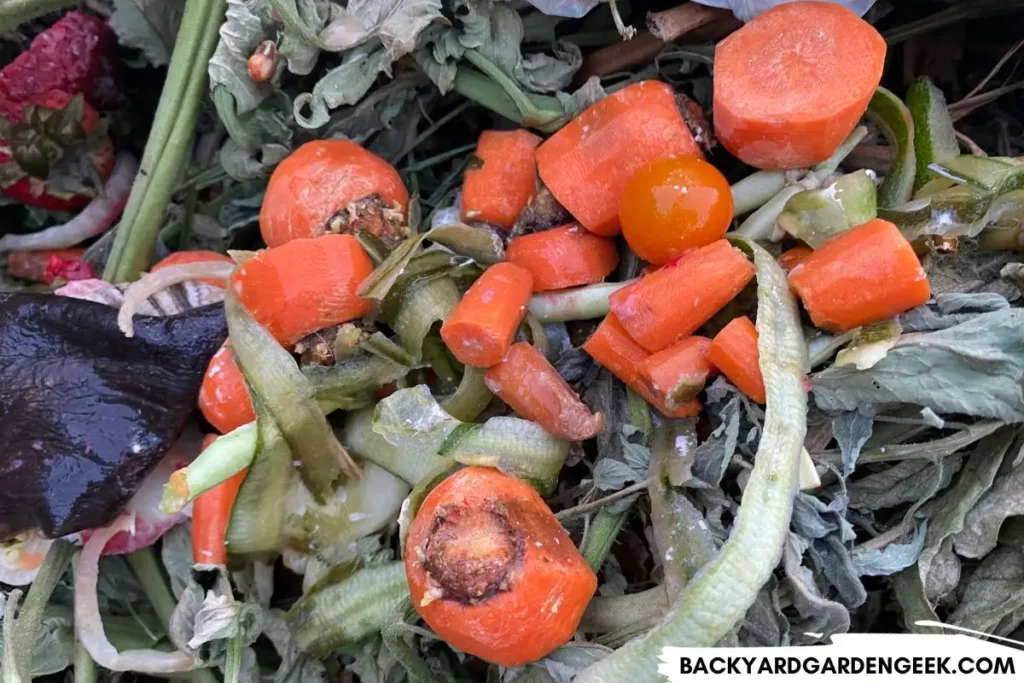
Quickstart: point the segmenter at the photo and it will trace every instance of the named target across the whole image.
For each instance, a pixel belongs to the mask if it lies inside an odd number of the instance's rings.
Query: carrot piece
[[[604,420],[600,413],[595,414],[582,402],[577,394],[538,350],[527,342],[519,342],[511,346],[504,359],[485,373],[484,380],[487,387],[520,415],[541,425],[544,429],[557,438],[574,441],[591,438],[603,430]]]
[[[231,510],[240,487],[248,470],[245,469],[196,497],[193,502],[192,515],[192,543],[193,563],[198,564],[212,564],[225,565],[227,561],[227,551],[225,543],[225,536],[230,519]],[[216,435],[209,435],[204,438],[202,446],[204,450],[216,439]]]
[[[659,158],[676,155],[703,156],[677,106],[672,88],[663,82],[644,81],[626,87],[591,106],[540,145],[536,154],[538,170],[544,183],[558,201],[587,229],[602,236],[619,235],[619,208],[627,183],[640,168]]]
[[[406,575],[415,608],[427,624],[445,641],[465,652],[505,667],[525,664],[541,658],[570,639],[597,587],[597,579],[560,523],[531,485],[491,468],[466,467],[447,478],[428,494],[410,527],[405,556]]]
[[[503,262],[491,266],[473,284],[442,325],[440,332],[442,339],[459,362],[475,367],[486,368],[500,362],[511,345],[514,336],[525,314],[532,289],[532,277],[528,271],[511,263]]]
[[[657,352],[689,336],[729,302],[751,281],[755,273],[754,266],[743,253],[723,239],[690,251],[645,277],[613,293],[609,298],[611,310],[631,336],[642,346],[652,352]]]
[[[542,139],[523,128],[515,131],[485,130],[480,136],[475,153],[479,165],[466,171],[461,194],[461,216],[463,220],[486,222],[507,231],[511,230],[517,218],[537,191],[537,179],[535,151]]]
[[[815,325],[828,330],[840,332],[882,321],[926,302],[930,297],[929,281],[912,247],[895,225],[882,219],[874,219],[828,241],[792,270],[788,278],[790,285],[802,301]]]
[[[256,419],[253,406],[242,372],[235,361],[229,345],[226,341],[211,359],[203,378],[198,401],[200,410],[207,421],[223,435]]]
[[[619,260],[617,248],[612,240],[595,235],[574,223],[560,227],[515,238],[509,243],[506,252],[507,260],[529,271],[533,277],[533,292],[541,292],[600,282],[614,270]]]
[[[32,251],[10,251],[7,257],[8,270],[13,277],[38,282],[45,282],[47,267],[51,257],[56,256],[63,260],[73,261],[80,260],[85,252],[85,248],[69,248],[65,249],[56,249]]]
[[[694,399],[703,388],[709,376],[716,370],[707,358],[711,340],[701,336],[690,336],[678,343],[648,357],[639,366],[641,377],[654,394],[669,408],[676,409],[683,403]]]
[[[765,11],[716,46],[713,103],[715,133],[725,148],[748,165],[764,169],[790,169],[813,165],[828,158],[856,126],[880,82],[886,55],[886,42],[871,25],[837,3],[804,1],[783,4]]]
[[[370,311],[373,301],[357,296],[358,285],[373,271],[373,263],[355,237],[348,235],[329,234],[310,239],[295,240],[260,252],[240,266],[231,277],[231,287],[245,308],[282,343],[288,345],[317,330],[363,316]]]
[[[298,148],[276,167],[267,186],[260,214],[260,228],[265,243],[271,247],[280,246],[291,240],[321,236],[328,232],[330,219],[354,202],[376,195],[389,207],[397,207],[404,218],[409,199],[408,192],[396,170],[386,161],[349,140],[327,139],[309,142]]]
[[[150,272],[156,272],[169,266],[203,262],[235,263],[229,256],[210,250],[175,251],[151,267]],[[222,289],[226,286],[224,281],[212,278],[207,278],[198,280],[210,286]]]
[[[668,417],[677,418],[693,416],[700,412],[702,406],[698,399],[693,399],[676,408],[669,408],[659,397],[654,394],[644,380],[641,367],[651,354],[633,340],[613,314],[609,313],[582,347],[595,361],[643,397],[646,401]]]
[[[781,266],[787,273],[791,272],[794,268],[805,260],[809,256],[813,253],[812,248],[805,246],[796,246],[782,253],[779,257],[779,262]]]
[[[766,392],[763,377],[759,366],[758,333],[754,324],[750,319],[744,316],[736,318],[726,325],[713,339],[707,358],[717,368],[741,391],[756,403],[766,404]]]

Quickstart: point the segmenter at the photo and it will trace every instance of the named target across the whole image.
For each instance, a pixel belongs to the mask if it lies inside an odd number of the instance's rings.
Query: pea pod
[[[767,391],[766,417],[758,452],[731,535],[718,554],[685,586],[662,623],[640,640],[629,643],[605,659],[582,671],[574,683],[658,683],[664,679],[658,672],[658,655],[665,646],[690,647],[713,646],[739,623],[778,563],[787,533],[798,482],[799,461],[806,429],[807,397],[802,383],[808,360],[796,303],[787,285],[785,274],[768,253],[745,239],[739,243],[753,252],[758,278],[758,321],[760,364]]]

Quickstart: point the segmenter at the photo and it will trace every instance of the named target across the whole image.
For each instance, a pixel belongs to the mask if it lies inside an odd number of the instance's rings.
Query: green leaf
[[[1024,555],[1017,548],[1001,547],[990,553],[964,583],[962,596],[959,606],[948,619],[948,623],[968,629],[992,633],[1004,618],[1024,606]]]
[[[922,524],[917,530],[913,539],[906,543],[892,543],[882,549],[872,549],[860,552],[855,552],[850,556],[854,567],[860,576],[889,576],[910,566],[918,559],[924,544],[927,524]]]
[[[329,110],[345,105],[353,105],[365,96],[381,73],[391,76],[391,59],[386,50],[375,44],[370,44],[348,51],[343,59],[342,64],[324,75],[315,85],[311,93],[304,93],[295,98],[293,108],[296,121],[301,126],[308,129],[315,129],[327,123],[330,117]],[[310,111],[310,115],[303,114],[307,106]]]
[[[1004,521],[1010,517],[1024,514],[1024,466],[1019,463],[1022,446],[1019,440],[1008,455],[1009,462],[1017,464],[1013,469],[998,476],[992,485],[964,517],[963,528],[953,536],[955,549],[958,554],[970,558],[980,558],[996,547],[999,531]]]
[[[254,110],[269,92],[249,77],[247,62],[259,43],[271,36],[270,6],[263,0],[228,0],[226,19],[220,29],[220,39],[208,66],[211,92],[218,87],[224,87],[234,96],[237,112],[241,114]]]
[[[184,0],[114,0],[114,11],[109,20],[110,27],[115,31],[121,44],[141,50],[146,60],[153,66],[158,67],[168,65],[174,46],[175,38],[184,10]]]
[[[333,22],[328,26],[327,33],[336,21],[355,20],[362,28],[365,34],[364,40],[374,37],[378,38],[394,61],[414,50],[420,33],[434,22],[446,22],[441,13],[442,5],[441,0],[354,0],[348,3],[344,18]]]

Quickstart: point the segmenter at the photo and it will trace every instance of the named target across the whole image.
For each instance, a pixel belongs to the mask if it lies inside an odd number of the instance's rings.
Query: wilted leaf
[[[718,487],[735,452],[739,435],[741,399],[736,395],[724,405],[718,415],[720,421],[717,427],[707,439],[697,447],[692,471],[696,480],[691,485],[703,484],[713,487]]]
[[[846,633],[850,626],[850,614],[844,605],[827,599],[822,596],[815,582],[812,572],[802,565],[802,556],[808,545],[794,534],[790,533],[784,547],[784,566],[786,578],[792,592],[793,604],[802,620],[792,626],[791,636],[793,644],[808,644],[827,640],[829,636],[838,633]]]
[[[254,110],[269,92],[249,77],[247,61],[259,44],[270,36],[270,6],[266,0],[228,0],[226,19],[220,29],[220,39],[208,66],[211,91],[220,86],[225,87],[234,97],[237,113],[242,114]]]
[[[918,633],[935,633],[940,631],[934,628],[917,626],[917,622],[922,621],[938,622],[939,620],[932,606],[925,597],[919,574],[915,568],[909,568],[891,577],[896,599],[903,611],[904,628],[909,632]]]
[[[306,655],[298,645],[285,620],[285,612],[278,609],[266,609],[264,613],[263,628],[262,634],[270,640],[281,661],[273,679],[274,683],[284,683],[289,680],[295,683],[320,683],[326,679],[326,669],[320,661]]]
[[[139,49],[152,66],[163,66],[169,63],[177,32],[184,10],[184,0],[114,0],[114,11],[109,20],[110,25],[117,35],[120,44]]]
[[[595,487],[604,491],[617,491],[623,488],[628,484],[643,479],[642,475],[631,468],[623,462],[606,457],[598,461],[593,470],[593,478]]]
[[[176,598],[180,598],[181,594],[187,585],[190,578],[190,573],[193,562],[192,557],[191,523],[186,523],[174,527],[163,535],[161,546],[161,561],[170,579],[172,591]]]
[[[842,412],[832,419],[832,425],[833,433],[842,453],[843,473],[847,476],[853,472],[862,448],[871,437],[874,421],[875,408],[873,404]]]
[[[917,561],[924,545],[927,523],[918,527],[913,539],[906,543],[892,543],[881,549],[873,549],[852,553],[851,558],[854,567],[860,576],[889,576],[908,567]]]
[[[883,360],[869,370],[862,371],[847,367],[832,367],[812,376],[812,385],[816,403],[826,411],[851,410],[863,404],[901,402],[929,407],[939,414],[957,413],[1016,422],[1024,421],[1024,309],[1004,309],[976,316],[958,325],[938,331],[903,335]]]
[[[992,551],[966,581],[959,605],[949,619],[949,623],[973,630],[991,632],[1004,617],[1024,606],[1024,558],[1019,549],[1002,547]]]
[[[354,0],[348,4],[343,18],[333,20],[332,24],[354,19],[361,25],[364,34],[362,39],[344,47],[351,47],[374,37],[378,38],[384,46],[393,61],[415,50],[418,35],[434,21],[444,21],[441,12],[441,0]],[[358,31],[351,31],[351,37],[355,37]]]
[[[960,324],[979,314],[1009,308],[1009,302],[1002,296],[991,293],[955,293],[936,294],[934,302],[917,307],[899,317],[905,332],[916,332],[943,329]]]
[[[777,578],[773,575],[759,592],[756,600],[747,611],[738,634],[739,644],[744,647],[784,647],[789,645],[789,622],[782,611],[779,598],[779,586]]]
[[[974,507],[964,517],[962,530],[954,535],[954,546],[958,554],[971,558],[979,558],[984,556],[996,546],[1000,528],[1005,518],[1024,514],[1024,465],[1018,464],[1013,470],[1000,474]],[[1023,445],[1016,443],[1010,457],[1014,459]]]
[[[909,460],[898,463],[884,470],[857,480],[849,484],[850,504],[854,509],[873,510],[889,508],[905,503],[916,503],[930,498],[936,491],[946,487],[960,466],[962,458],[953,457],[934,463],[923,460]]]
[[[366,95],[380,74],[391,75],[391,57],[379,44],[373,43],[354,48],[346,53],[341,64],[327,73],[315,84],[311,93],[303,93],[295,98],[293,106],[294,115],[298,124],[308,129],[315,129],[327,123],[330,118],[330,110],[343,105],[354,105]],[[308,106],[309,116],[304,113]]]
[[[855,532],[845,517],[848,501],[845,495],[837,495],[827,505],[815,496],[800,492],[795,496],[791,526],[794,533],[806,540],[820,539],[837,532],[844,543],[854,540]]]
[[[389,443],[409,451],[410,455],[417,453],[436,454],[448,435],[461,423],[443,410],[431,394],[427,385],[418,385],[411,388],[399,390],[379,402],[374,411],[373,431],[385,438]]]
[[[808,546],[808,551],[818,571],[826,581],[835,588],[842,603],[851,610],[863,604],[867,596],[866,591],[852,562],[849,550],[838,534],[830,534],[824,538],[815,540]]]

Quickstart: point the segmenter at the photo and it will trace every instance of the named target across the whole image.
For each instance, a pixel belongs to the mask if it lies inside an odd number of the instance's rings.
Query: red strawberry
[[[11,122],[21,122],[23,108],[42,93],[58,90],[73,94],[82,93],[90,104],[100,109],[113,106],[117,97],[115,71],[117,63],[115,34],[103,20],[80,11],[76,10],[68,13],[48,29],[36,36],[28,49],[0,71],[0,116]]]

